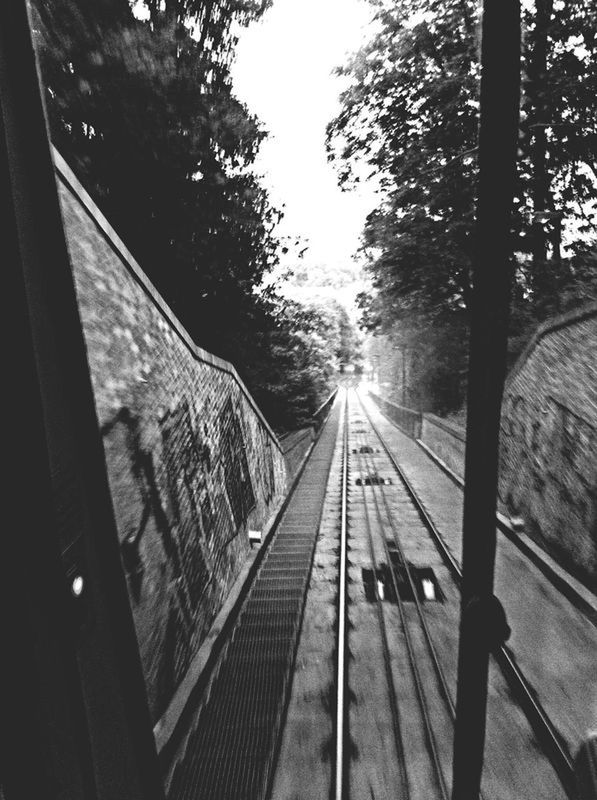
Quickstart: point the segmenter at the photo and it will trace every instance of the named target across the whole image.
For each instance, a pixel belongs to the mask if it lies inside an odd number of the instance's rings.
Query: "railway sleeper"
[[[414,595],[404,567],[400,564],[395,562],[393,553],[390,553],[392,563],[391,567],[384,563],[380,564],[377,570],[362,568],[362,580],[366,598],[368,602],[375,602],[377,598],[392,603],[397,603],[397,598],[392,577],[393,573],[400,598],[403,602],[414,602]],[[432,568],[409,565],[409,569],[419,602],[443,602],[445,598]]]

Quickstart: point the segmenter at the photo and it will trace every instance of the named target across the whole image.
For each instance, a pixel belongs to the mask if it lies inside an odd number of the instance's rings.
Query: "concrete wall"
[[[432,414],[423,414],[420,439],[458,476],[464,478],[465,451],[466,441],[464,429],[448,422]]]
[[[421,433],[422,415],[421,413],[397,404],[393,401],[389,400],[373,391],[369,391],[369,395],[382,411],[388,417],[406,434],[414,439],[418,439]]]
[[[59,191],[80,309],[122,553],[153,718],[156,722],[166,709],[239,572],[249,549],[248,529],[262,529],[283,498],[288,478],[279,444],[231,365],[196,347],[59,155],[55,153]]]
[[[280,438],[280,443],[285,460],[289,481],[294,478],[301,467],[310,448],[331,410],[337,394],[337,387],[331,393],[313,415],[310,426],[288,433]]]
[[[554,319],[539,329],[510,374],[505,390],[502,423],[500,463],[500,498],[510,511],[521,514],[525,521],[525,531],[593,588],[597,586],[597,303],[585,309]]]

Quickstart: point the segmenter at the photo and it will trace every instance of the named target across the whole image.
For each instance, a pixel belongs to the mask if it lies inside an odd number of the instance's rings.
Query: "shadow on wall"
[[[149,681],[150,704],[155,718],[159,717],[185,673],[215,614],[218,597],[240,553],[228,547],[245,529],[256,504],[240,421],[229,398],[216,423],[217,440],[209,436],[207,424],[200,428],[194,421],[188,402],[184,400],[160,418],[161,451],[157,458],[141,444],[141,420],[124,407],[102,429],[108,462],[116,467],[110,474],[116,515],[123,535],[120,542],[122,558],[129,586],[142,658]],[[274,493],[274,474],[270,458],[262,474],[266,479],[268,501]]]

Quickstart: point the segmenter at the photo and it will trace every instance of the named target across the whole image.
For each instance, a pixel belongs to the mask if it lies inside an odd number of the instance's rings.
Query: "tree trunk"
[[[531,51],[529,55],[528,80],[527,90],[532,107],[529,123],[531,130],[532,192],[533,210],[535,214],[551,209],[552,203],[550,187],[550,178],[547,166],[547,136],[546,127],[551,121],[547,101],[547,68],[548,38],[553,8],[553,0],[536,0],[535,28],[531,37]],[[545,227],[545,222],[535,218],[532,225],[532,257],[534,286],[540,298],[548,298],[553,295],[553,283],[547,256],[548,236]]]

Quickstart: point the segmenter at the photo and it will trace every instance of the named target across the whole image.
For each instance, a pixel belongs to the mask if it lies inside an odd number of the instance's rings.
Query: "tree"
[[[439,345],[447,340],[441,330],[459,331],[457,338],[462,344],[462,322],[469,301],[478,103],[476,6],[467,0],[428,3],[408,0],[399,4],[378,3],[377,35],[339,72],[352,82],[342,96],[342,112],[328,127],[329,156],[339,164],[340,182],[350,186],[355,160],[365,158],[381,179],[384,200],[368,218],[363,236],[363,248],[372,278],[374,297],[362,297],[368,328],[391,332],[395,343],[409,353],[414,362],[416,352],[426,352],[419,369],[409,370],[410,376],[419,376],[419,396],[425,384],[437,391],[436,373],[445,373],[443,352],[429,358],[430,340]],[[431,396],[418,397],[424,405],[432,404]],[[439,391],[436,404],[443,406],[445,399]],[[451,385],[444,394],[454,396]]]
[[[307,423],[329,393],[333,385],[337,369],[337,350],[338,342],[334,324],[329,322],[322,309],[315,306],[273,296],[268,320],[275,316],[275,326],[267,325],[260,331],[259,357],[250,361],[250,384],[255,387],[254,397],[261,406],[268,409],[268,418],[274,429],[280,432],[296,429]]]
[[[329,370],[314,345],[308,313],[283,312],[280,298],[262,286],[263,278],[276,261],[278,244],[273,230],[280,216],[250,169],[265,134],[257,119],[233,96],[230,68],[236,42],[232,27],[260,17],[271,0],[147,0],[135,3],[135,15],[127,0],[98,0],[92,4],[68,0],[34,0],[35,27],[53,139],[180,319],[201,346],[233,362],[269,418],[283,428],[313,412],[328,384]]]
[[[587,235],[594,236],[594,210],[589,211],[590,203],[595,200],[597,141],[597,12],[589,0],[574,0],[565,4],[556,0],[536,0],[524,8],[523,94],[521,109],[521,146],[519,164],[518,216],[520,281],[532,303],[533,318],[541,319],[584,298],[587,290],[586,271],[581,265],[587,253]],[[568,255],[563,255],[563,234]]]
[[[261,14],[268,3],[206,0],[144,3],[147,19],[136,19],[126,0],[107,0],[87,5],[69,0],[37,1],[36,28],[53,138],[152,279],[199,344],[229,358],[234,357],[239,331],[251,319],[253,292],[275,260],[277,244],[272,232],[278,217],[250,168],[265,133],[254,116],[233,96],[229,71],[235,40],[230,30],[233,22],[245,23]]]
[[[461,373],[466,356],[468,310],[470,303],[470,267],[474,252],[474,217],[479,77],[477,4],[470,1],[374,0],[377,11],[374,37],[339,72],[349,81],[338,117],[328,125],[328,155],[338,166],[339,180],[347,186],[360,175],[354,164],[363,158],[380,178],[384,192],[381,204],[367,219],[362,246],[372,278],[373,296],[361,298],[365,324],[372,330],[390,332],[398,345],[407,343],[409,353],[426,353],[418,393],[423,403],[442,408],[457,402],[445,358],[454,359],[454,372]],[[562,252],[562,221],[578,222],[595,196],[595,115],[597,110],[595,12],[587,0],[574,0],[570,5],[553,0],[536,0],[536,5],[525,4],[526,34],[524,56],[525,83],[518,195],[513,221],[517,262],[514,302],[513,355],[531,323],[567,303],[577,302],[588,295],[586,230],[568,224],[567,255]]]

